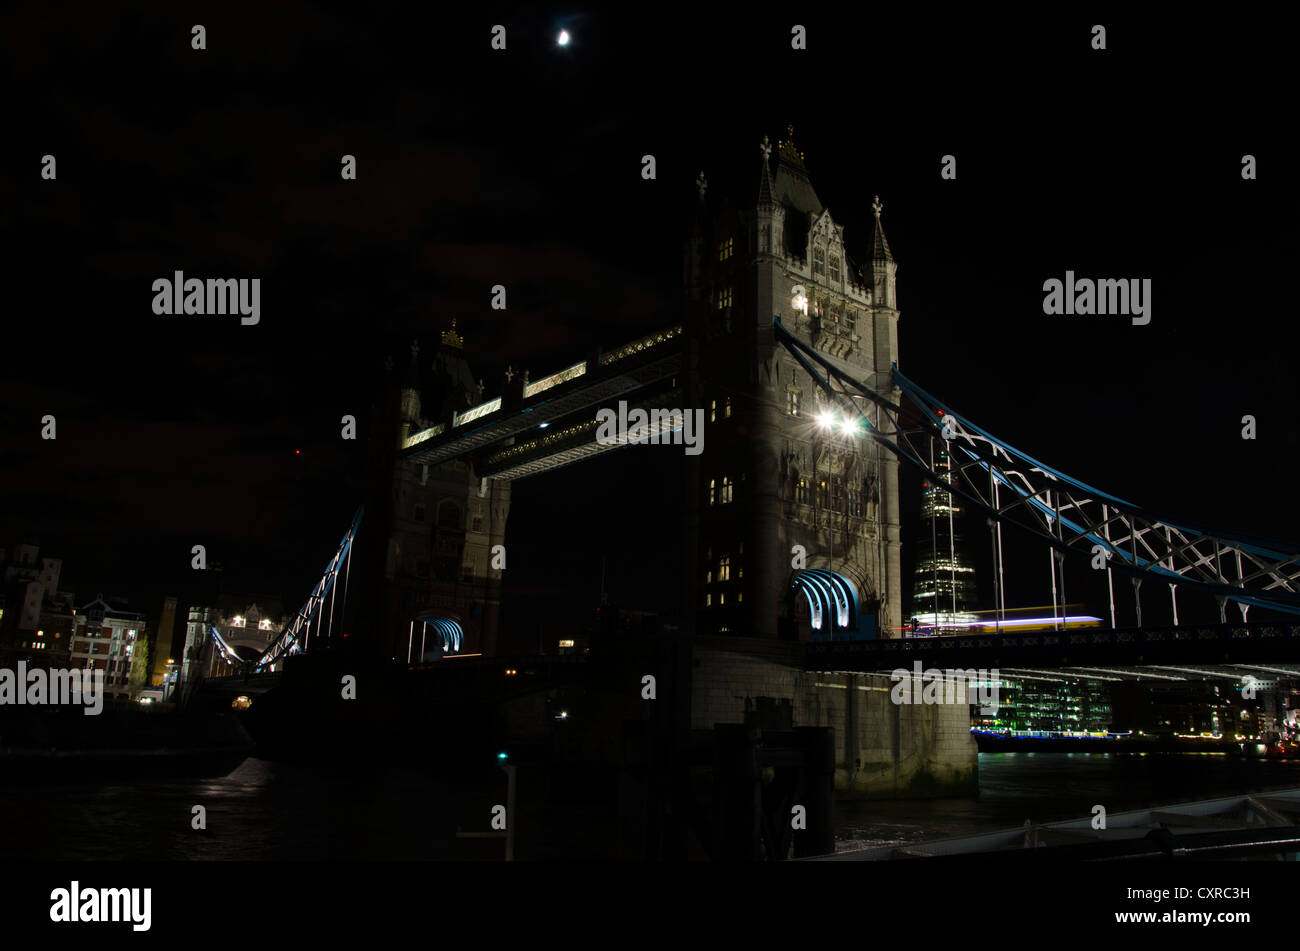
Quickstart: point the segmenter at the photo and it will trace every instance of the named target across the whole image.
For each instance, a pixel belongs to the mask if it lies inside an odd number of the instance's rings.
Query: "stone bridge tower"
[[[853,582],[865,622],[859,632],[893,637],[903,623],[897,458],[828,409],[821,389],[774,338],[773,315],[794,335],[837,360],[845,371],[894,401],[900,397],[891,380],[891,365],[898,360],[895,262],[881,225],[881,203],[873,200],[874,228],[860,268],[847,253],[844,231],[818,197],[791,130],[774,151],[765,137],[756,169],[745,176],[740,196],[729,201],[710,195],[703,171],[698,178],[699,199],[685,259],[685,347],[688,406],[705,408],[705,450],[687,464],[686,614],[697,633],[806,639],[817,634],[810,625],[810,605],[795,593],[794,545],[806,550],[806,567],[827,569]],[[873,426],[880,421],[874,405],[860,397],[854,401]]]
[[[384,614],[391,629],[385,639],[397,660],[430,660],[442,653],[495,653],[499,621],[502,571],[493,567],[493,547],[503,545],[510,502],[510,482],[477,479],[470,459],[460,459],[433,466],[397,458],[392,469],[388,540],[384,568]],[[430,361],[421,363],[419,342],[412,344],[409,363],[398,390],[397,450],[408,435],[438,423],[451,424],[456,416],[482,401],[484,388],[474,380],[463,351],[464,342],[453,321],[451,329],[441,334],[441,343]]]

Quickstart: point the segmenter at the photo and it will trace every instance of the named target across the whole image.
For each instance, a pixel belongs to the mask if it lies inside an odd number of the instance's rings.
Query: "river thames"
[[[129,785],[8,787],[0,790],[0,806],[11,819],[0,853],[6,859],[109,860],[443,860],[452,858],[456,830],[476,831],[462,821],[467,814],[487,815],[478,805],[491,802],[494,778],[490,771],[475,781],[459,774],[454,786],[428,768],[299,765],[249,758],[227,777],[214,780]],[[980,795],[969,799],[837,803],[836,812],[837,850],[876,847],[1018,827],[1028,819],[1036,823],[1090,816],[1094,804],[1112,812],[1300,785],[1300,759],[1268,760],[1213,754],[984,753],[979,755]],[[521,829],[545,825],[545,818],[520,801]],[[206,830],[194,830],[194,806],[203,806]]]

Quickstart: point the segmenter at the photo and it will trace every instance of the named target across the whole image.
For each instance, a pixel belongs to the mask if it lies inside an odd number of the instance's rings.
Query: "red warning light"
[[[295,455],[301,455],[301,450],[299,449],[295,449]]]

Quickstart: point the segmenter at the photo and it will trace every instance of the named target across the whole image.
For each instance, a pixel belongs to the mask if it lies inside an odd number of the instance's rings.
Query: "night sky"
[[[792,125],[814,184],[860,263],[870,236],[871,196],[879,193],[898,270],[901,369],[913,379],[1007,441],[1073,476],[1183,521],[1285,539],[1298,537],[1286,480],[1297,455],[1292,340],[1296,201],[1283,30],[1194,20],[1148,23],[1104,13],[882,17],[868,5],[772,12],[624,7],[620,16],[585,7],[422,14],[369,3],[347,18],[298,4],[149,9],[110,4],[5,14],[6,145],[0,183],[7,266],[0,458],[0,547],[31,540],[64,562],[63,586],[84,602],[102,590],[147,611],[191,587],[190,546],[204,543],[228,590],[273,593],[295,608],[319,575],[358,505],[366,442],[339,439],[341,415],[367,416],[376,372],[389,352],[404,367],[411,338],[421,337],[425,356],[455,316],[469,361],[493,395],[508,364],[539,377],[579,359],[593,341],[609,347],[680,319],[682,245],[702,168],[714,194],[756,187],[759,141]],[[628,453],[514,485],[509,594],[534,606],[505,620],[519,631],[595,606],[602,555],[613,600],[671,612],[677,584],[650,584],[677,555],[672,516],[675,468]],[[189,276],[261,278],[261,324],[244,328],[235,317],[155,317],[150,283],[180,268]],[[1138,328],[1122,317],[1044,317],[1042,283],[1071,269],[1079,276],[1152,279],[1152,323]],[[1045,550],[1008,551],[1012,605],[1050,601]],[[904,497],[904,542],[911,548],[918,492],[912,479]],[[1093,612],[1104,613],[1092,576],[1070,592]],[[509,310],[490,310],[489,287],[508,285]],[[1092,23],[1107,24],[1109,50],[1089,49]],[[957,155],[957,181],[939,180],[940,155]],[[809,50],[790,50],[791,24],[808,27]],[[1257,155],[1259,181],[1241,181],[1242,154]],[[342,154],[357,155],[358,181],[340,180]],[[986,535],[970,530],[977,567],[988,561]],[[56,155],[58,181],[40,180],[40,157]],[[488,48],[495,23],[508,27],[508,50]],[[642,181],[640,156],[657,156],[658,180]],[[42,415],[57,417],[58,440],[40,440]],[[190,49],[192,24],[207,26],[207,50]],[[1242,415],[1257,417],[1258,439],[1241,439]],[[1169,597],[1155,594],[1147,620],[1159,620]],[[567,49],[553,43],[561,26],[574,35]]]

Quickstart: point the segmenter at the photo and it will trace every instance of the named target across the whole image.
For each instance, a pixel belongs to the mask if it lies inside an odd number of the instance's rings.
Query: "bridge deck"
[[[1128,629],[1093,629],[966,635],[807,644],[803,664],[808,670],[878,672],[911,667],[919,661],[923,668],[997,668],[1007,673],[1009,668],[1091,669],[1099,672],[1108,667],[1168,667],[1186,671],[1186,664],[1227,667],[1300,662],[1300,622],[1253,622],[1249,624]],[[1287,675],[1294,672],[1265,667]],[[1212,674],[1226,677],[1224,670]]]

